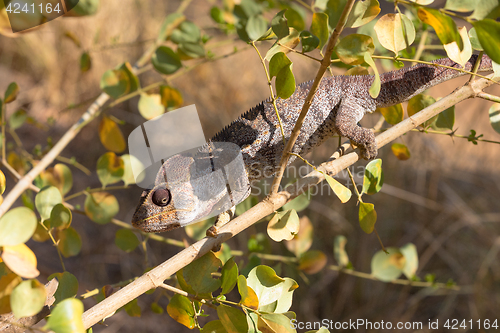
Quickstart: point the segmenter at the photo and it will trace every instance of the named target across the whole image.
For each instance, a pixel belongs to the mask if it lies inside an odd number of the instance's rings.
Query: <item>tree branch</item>
[[[85,328],[89,328],[121,307],[142,294],[151,289],[162,286],[163,281],[193,261],[207,253],[215,246],[226,241],[244,230],[262,218],[272,213],[289,201],[301,194],[309,188],[321,182],[324,178],[323,172],[333,175],[355,163],[360,158],[355,151],[341,157],[341,151],[348,148],[348,144],[341,146],[331,157],[329,161],[322,164],[318,167],[318,171],[313,171],[297,182],[286,187],[285,190],[265,199],[244,213],[220,228],[217,237],[204,238],[185,249],[137,279],[101,302],[86,311],[82,316]],[[381,147],[433,117],[449,107],[469,98],[476,96],[481,90],[494,83],[484,79],[479,79],[468,85],[464,86],[414,115],[408,118],[376,137],[377,146]]]

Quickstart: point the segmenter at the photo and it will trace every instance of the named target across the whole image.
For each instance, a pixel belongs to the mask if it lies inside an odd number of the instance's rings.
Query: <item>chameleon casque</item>
[[[301,129],[300,134],[293,148],[293,153],[304,155],[336,133],[351,140],[360,150],[361,157],[368,160],[375,158],[377,153],[374,133],[369,129],[357,125],[365,114],[374,112],[377,107],[386,107],[401,103],[433,86],[456,77],[467,74],[451,69],[425,64],[416,65],[381,74],[381,89],[378,97],[372,98],[369,93],[369,89],[374,79],[372,75],[360,76],[335,76],[323,78],[319,86]],[[142,192],[139,204],[133,216],[132,223],[135,227],[147,232],[162,232],[182,226],[203,218],[210,209],[217,204],[219,193],[226,191],[225,185],[208,193],[200,194],[200,189],[208,184],[195,183],[191,168],[192,158],[181,153],[168,159],[160,169],[153,188]],[[277,171],[284,147],[278,120],[272,104],[268,99],[245,113],[217,134],[207,143],[207,147],[213,142],[226,142],[235,144],[241,149],[245,170],[250,183],[264,178],[264,169],[268,175]],[[277,104],[286,140],[290,135],[312,83],[311,81],[298,85],[292,96],[287,99],[277,99]],[[478,71],[488,71],[492,69],[492,62],[489,57],[483,56]],[[457,68],[463,67],[447,58],[442,58],[432,63]],[[471,71],[478,57],[474,54],[464,67],[465,71]],[[184,181],[179,183],[164,180],[167,172]],[[250,188],[244,193],[240,193],[240,201],[250,195]],[[289,164],[296,158],[292,155],[289,160]]]

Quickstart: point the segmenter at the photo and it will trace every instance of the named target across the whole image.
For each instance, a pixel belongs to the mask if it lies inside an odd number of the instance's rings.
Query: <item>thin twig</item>
[[[347,20],[350,11],[354,4],[354,0],[349,0],[346,4],[335,29],[329,39],[324,58],[323,59],[314,81],[305,100],[300,114],[284,149],[281,158],[279,168],[273,180],[271,188],[270,196],[274,195],[278,192],[280,183],[284,173],[285,168],[287,164],[294,145],[300,133],[301,128],[310,106],[311,106],[314,96],[324,74],[331,62],[331,56],[337,40]]]

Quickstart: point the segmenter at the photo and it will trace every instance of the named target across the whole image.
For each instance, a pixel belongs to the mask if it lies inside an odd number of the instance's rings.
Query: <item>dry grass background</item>
[[[500,181],[499,177],[500,145],[480,143],[476,146],[464,140],[444,136],[409,133],[397,141],[408,144],[413,157],[407,161],[398,161],[387,147],[381,150],[386,184],[434,202],[437,210],[417,204],[418,199],[405,199],[386,193],[381,193],[367,199],[375,204],[378,214],[377,229],[385,245],[398,247],[412,241],[417,247],[421,261],[418,276],[433,272],[441,283],[451,278],[459,285],[468,287],[459,292],[440,292],[361,279],[326,269],[305,281],[281,264],[281,275],[294,277],[301,287],[294,294],[293,310],[300,321],[366,319],[373,321],[420,321],[427,324],[428,319],[500,319],[500,271],[498,251],[500,247]],[[58,19],[33,32],[14,38],[0,37],[0,92],[12,81],[17,81],[22,90],[15,105],[9,106],[8,115],[22,105],[32,117],[44,122],[50,115],[56,119],[56,125],[46,132],[25,124],[18,132],[29,151],[37,143],[44,144],[49,136],[56,141],[83,111],[85,107],[63,110],[70,104],[88,100],[99,93],[99,80],[104,71],[126,61],[133,63],[155,37],[163,18],[177,8],[178,1],[109,1],[102,1],[98,14],[90,17]],[[226,59],[204,65],[171,82],[184,93],[185,105],[196,104],[207,137],[268,96],[268,89],[259,60],[253,51],[247,50]],[[112,243],[117,227],[96,225],[84,216],[75,216],[73,224],[83,238],[82,254],[65,260],[67,269],[79,279],[79,293],[139,276],[145,269],[144,252],[139,249],[126,255]],[[365,235],[358,225],[355,199],[342,206],[334,196],[315,196],[309,208],[299,214],[309,216],[313,224],[315,240],[312,248],[324,251],[332,264],[333,237],[343,233],[348,239],[347,250],[354,267],[360,271],[369,272],[371,256],[381,248],[374,235]],[[144,313],[141,318],[130,318],[122,311],[94,328],[94,332],[189,332],[166,315],[155,315],[147,308],[157,294],[138,298]],[[491,103],[481,100],[471,100],[458,105],[456,113],[458,133],[468,135],[471,128],[489,139],[500,140],[489,124],[487,111]],[[94,171],[97,158],[105,152],[97,136],[98,123],[94,122],[82,131],[64,152],[65,157],[74,156],[84,165]],[[30,243],[38,257],[42,283],[51,274],[61,270],[55,249],[48,243]],[[123,131],[128,132],[144,121],[137,113],[137,97],[111,110],[111,114],[127,121]],[[185,14],[212,35],[213,24],[207,14],[211,1],[194,1]],[[117,218],[129,222],[141,190],[133,187],[115,193],[122,207]],[[149,241],[147,254],[149,265],[156,265],[178,252],[178,248]],[[292,55],[297,82],[312,79],[317,69],[315,62]],[[259,223],[230,241],[231,248],[245,250],[248,239],[257,232],[265,232],[265,224]],[[74,168],[74,191],[100,186],[96,176],[88,177]],[[335,150],[336,141],[330,140],[308,157],[319,165]],[[467,79],[456,79],[430,91],[434,97],[444,96]],[[91,72],[79,73],[79,57],[83,49],[89,50],[93,61]],[[160,79],[154,72],[140,76],[143,86]],[[163,236],[189,240],[182,228]],[[82,44],[81,50],[65,35],[66,31],[74,34]],[[274,253],[288,253],[283,245],[270,242]],[[379,116],[374,115],[362,121],[366,124],[375,123]],[[115,43],[133,43],[126,47],[109,47]],[[216,49],[215,54],[231,51],[230,47]],[[94,300],[85,300],[86,308],[94,304]],[[218,34],[213,42],[228,38]],[[499,94],[500,88],[492,87],[489,91]],[[159,303],[165,307],[168,301],[163,297]],[[84,204],[82,198],[70,202]],[[246,46],[241,42],[237,42],[239,49]],[[264,262],[274,267],[276,262]],[[13,185],[9,179],[7,190]]]

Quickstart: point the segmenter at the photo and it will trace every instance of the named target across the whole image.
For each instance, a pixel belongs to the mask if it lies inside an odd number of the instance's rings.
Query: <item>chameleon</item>
[[[325,77],[321,80],[292,150],[296,154],[303,156],[335,134],[348,138],[359,148],[360,156],[368,161],[377,157],[377,148],[373,131],[357,125],[365,114],[374,112],[378,108],[392,106],[403,102],[431,87],[467,73],[436,65],[441,65],[460,69],[463,67],[446,57],[432,62],[432,65],[420,63],[413,66],[380,74],[381,86],[379,95],[375,98],[370,96],[369,89],[374,79],[374,75],[348,76],[344,75]],[[171,157],[165,161],[159,171],[153,188],[143,191],[132,219],[132,225],[146,232],[164,232],[200,220],[215,205],[226,188],[214,185],[211,192],[207,185],[194,179],[193,172],[193,157],[181,153]],[[208,151],[212,142],[232,143],[241,149],[245,171],[250,183],[257,181],[278,171],[284,145],[278,118],[269,98],[242,115],[214,136],[202,150]],[[312,85],[312,80],[298,85],[294,93],[287,99],[277,98],[276,103],[285,138],[289,138],[307,95]],[[492,71],[492,60],[484,54],[477,71]],[[471,71],[479,56],[473,55],[464,66],[465,71]],[[239,194],[238,203],[250,194],[250,187]],[[164,180],[167,173],[180,181]],[[291,155],[287,164],[294,162],[295,156]],[[197,170],[203,173],[211,170]]]

